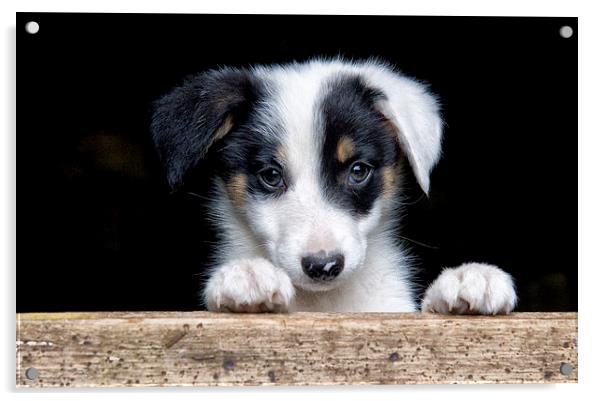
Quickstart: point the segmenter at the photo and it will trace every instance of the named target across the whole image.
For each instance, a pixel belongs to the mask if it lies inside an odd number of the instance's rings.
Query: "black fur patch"
[[[329,82],[327,93],[321,105],[321,112],[323,116],[325,137],[321,163],[324,186],[329,199],[356,215],[366,215],[370,210],[375,200],[383,193],[384,187],[382,171],[383,167],[392,166],[398,162],[400,154],[398,143],[391,131],[384,116],[375,109],[375,102],[384,98],[384,94],[367,86],[359,76],[349,75],[343,77],[339,77]],[[357,161],[364,161],[375,167],[371,177],[363,186],[355,187],[347,185],[348,170]],[[337,146],[342,137],[349,137],[353,143],[354,155],[342,163],[337,156]]]
[[[250,195],[262,198],[272,196],[277,196],[283,193],[283,190],[272,191],[266,188],[260,181],[258,175],[259,171],[268,166],[276,167],[282,171],[287,182],[286,170],[282,170],[278,157],[278,148],[281,142],[272,135],[266,135],[266,132],[283,132],[277,117],[265,120],[270,110],[263,110],[260,117],[256,108],[247,115],[245,120],[234,128],[227,136],[222,139],[212,154],[212,160],[207,161],[216,166],[218,175],[228,182],[232,176],[244,173],[247,177],[247,189]]]
[[[183,184],[185,175],[194,167],[205,154],[214,141],[218,129],[230,118],[235,126],[245,119],[254,105],[265,93],[263,85],[250,71],[242,69],[225,69],[217,71],[210,71],[191,77],[156,102],[151,125],[152,135],[160,157],[166,169],[169,183],[174,189]]]

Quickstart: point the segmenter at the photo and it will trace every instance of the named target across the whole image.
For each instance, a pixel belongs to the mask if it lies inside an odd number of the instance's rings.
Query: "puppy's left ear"
[[[385,95],[384,99],[378,101],[376,107],[393,125],[401,145],[404,150],[413,169],[418,184],[427,195],[430,187],[430,173],[440,157],[442,136],[442,121],[437,100],[428,90],[425,85],[397,73],[387,66],[372,67],[368,77],[369,83],[377,88]]]
[[[169,184],[174,189],[182,185],[186,174],[205,156],[213,144],[228,133],[256,99],[258,94],[259,83],[251,71],[240,69],[223,69],[210,71],[191,77],[156,102],[151,125],[151,130],[154,142],[165,168]]]

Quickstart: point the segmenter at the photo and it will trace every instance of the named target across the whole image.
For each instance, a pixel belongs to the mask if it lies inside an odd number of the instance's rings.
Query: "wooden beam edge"
[[[244,385],[297,385],[437,383],[577,383],[577,313],[516,313],[505,316],[448,316],[424,314],[315,314],[308,313],[247,315],[200,312],[109,312],[71,313],[30,313],[17,315],[17,387],[225,386]],[[32,367],[38,370],[38,377],[28,378]]]

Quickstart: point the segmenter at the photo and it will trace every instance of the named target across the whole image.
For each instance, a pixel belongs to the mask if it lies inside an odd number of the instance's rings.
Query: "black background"
[[[430,83],[433,91],[440,96],[446,123],[442,160],[433,172],[430,198],[422,197],[415,184],[410,185],[411,201],[400,231],[422,263],[416,280],[424,287],[438,275],[441,266],[453,266],[466,261],[484,261],[500,265],[515,276],[520,300],[518,310],[577,310],[577,161],[577,18],[261,16],[87,14],[17,14],[18,74],[17,162],[19,219],[17,311],[106,310],[194,310],[195,273],[203,266],[212,238],[203,224],[201,201],[192,195],[170,193],[152,146],[148,127],[152,102],[189,74],[224,65],[246,66],[257,63],[300,61],[319,54],[363,58],[376,55],[397,65],[405,73]],[[33,36],[24,31],[26,21],[39,21],[41,31]],[[571,24],[575,33],[571,39],[561,38],[559,28]]]

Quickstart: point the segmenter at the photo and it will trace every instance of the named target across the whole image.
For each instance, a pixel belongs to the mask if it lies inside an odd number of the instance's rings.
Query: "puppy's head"
[[[400,186],[402,155],[406,157],[420,186],[428,193],[430,171],[438,159],[442,131],[437,102],[421,84],[395,73],[389,66],[374,62],[356,63],[315,61],[310,63],[258,68],[250,70],[228,69],[204,73],[189,80],[158,101],[152,125],[153,137],[166,168],[169,182],[174,187],[181,186],[188,172],[204,157],[211,157],[217,166],[218,197],[223,210],[237,215],[236,223],[246,226],[240,232],[249,232],[259,250],[276,266],[286,271],[296,286],[313,291],[327,290],[336,287],[362,266],[371,237],[385,229]]]

